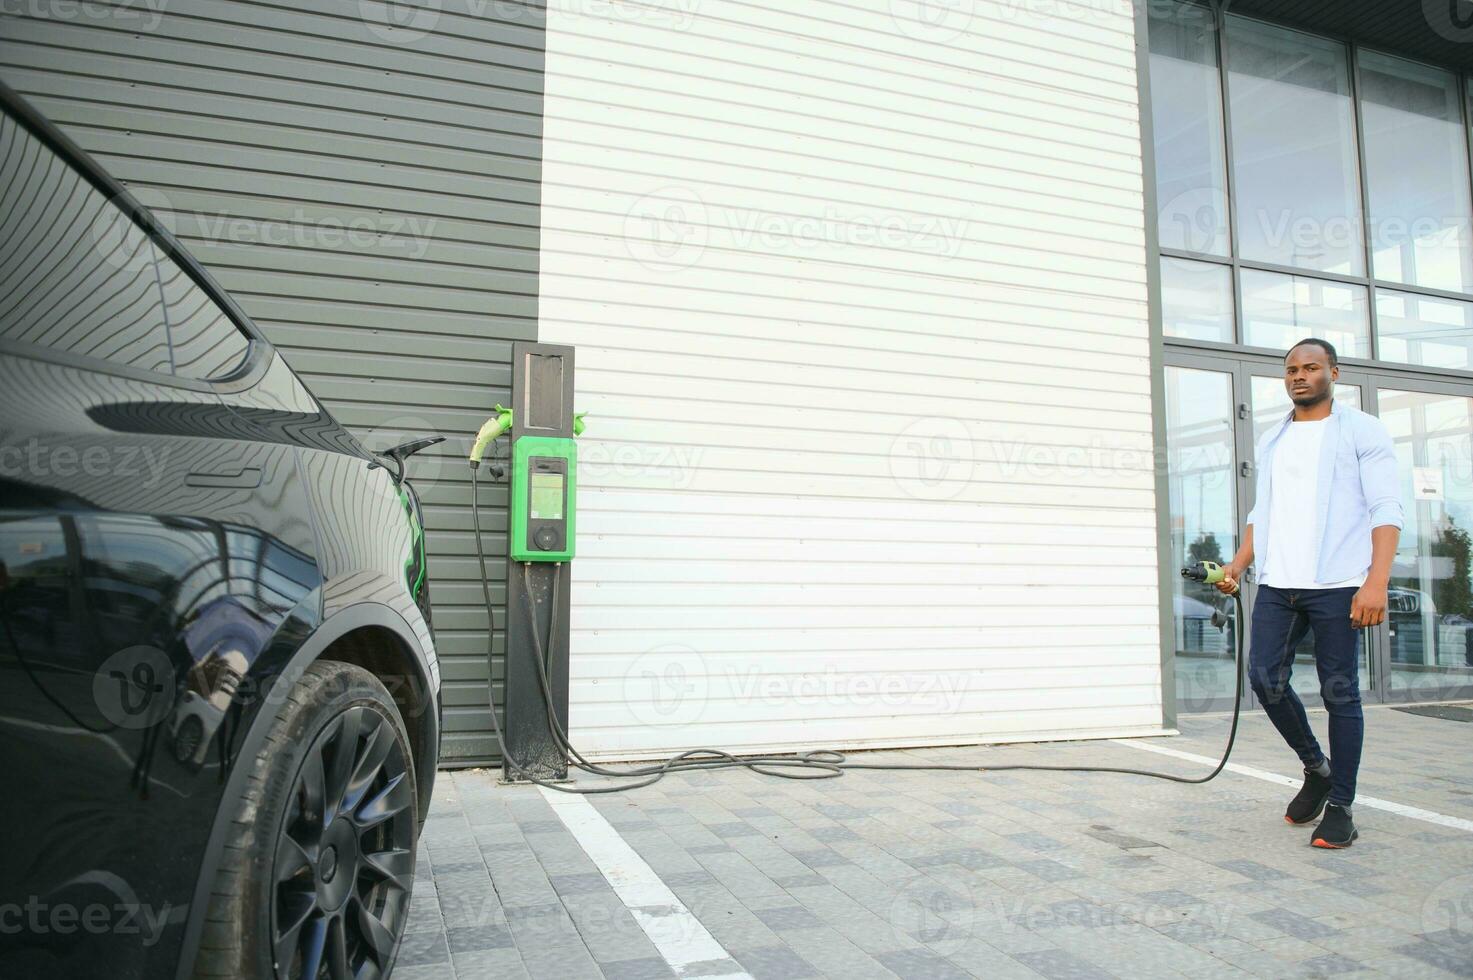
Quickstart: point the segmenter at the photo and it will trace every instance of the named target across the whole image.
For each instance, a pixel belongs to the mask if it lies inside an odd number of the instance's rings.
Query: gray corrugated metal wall
[[[415,470],[426,508],[434,609],[446,699],[444,762],[487,761],[495,756],[486,704],[485,616],[475,575],[466,468],[456,461],[495,401],[508,401],[510,343],[536,337],[545,8],[538,2],[451,0],[419,6],[325,0],[174,0],[168,5],[22,5],[23,16],[0,15],[0,74],[156,211],[244,307],[331,410],[376,449],[427,430],[451,439]],[[483,495],[490,553],[504,553],[504,495],[498,488]]]

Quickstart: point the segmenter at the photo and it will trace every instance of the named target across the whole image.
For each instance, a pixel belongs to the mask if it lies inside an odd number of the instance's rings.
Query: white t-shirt
[[[1321,448],[1328,419],[1314,421],[1291,421],[1278,440],[1273,454],[1269,519],[1268,559],[1259,583],[1282,589],[1322,589],[1358,587],[1366,582],[1366,572],[1342,582],[1321,584],[1315,581],[1319,546],[1315,539],[1317,490]]]

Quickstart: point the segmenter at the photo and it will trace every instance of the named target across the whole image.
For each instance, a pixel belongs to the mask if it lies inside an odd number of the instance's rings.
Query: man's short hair
[[[1285,355],[1286,360],[1289,353],[1301,346],[1310,345],[1318,346],[1324,350],[1328,356],[1330,367],[1338,367],[1338,355],[1334,346],[1329,342],[1320,338],[1308,337],[1294,344]]]

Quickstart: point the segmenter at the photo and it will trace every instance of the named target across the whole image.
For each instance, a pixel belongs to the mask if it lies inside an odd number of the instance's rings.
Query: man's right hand
[[[1223,567],[1224,579],[1216,584],[1216,588],[1225,595],[1231,595],[1238,591],[1241,580],[1245,570],[1233,562]]]

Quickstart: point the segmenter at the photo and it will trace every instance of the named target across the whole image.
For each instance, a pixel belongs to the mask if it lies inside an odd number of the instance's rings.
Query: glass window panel
[[[1470,226],[1470,194],[1466,139],[1458,83],[1452,73],[1364,50],[1358,55],[1370,228],[1376,278],[1457,292],[1473,287],[1473,230]]]
[[[1238,546],[1233,376],[1224,372],[1169,366],[1165,367],[1165,402],[1171,547],[1170,560],[1175,567],[1204,560],[1226,563]],[[1235,692],[1233,604],[1211,587],[1173,576],[1175,674],[1179,711],[1201,711],[1231,700]]]
[[[1231,270],[1228,266],[1167,257],[1161,259],[1161,281],[1163,328],[1165,336],[1230,343],[1234,340],[1233,305]]]
[[[1212,13],[1202,7],[1184,3],[1154,3],[1149,5],[1150,78],[1160,246],[1225,257],[1228,253],[1227,210],[1224,143],[1216,30]]]
[[[241,366],[249,349],[249,340],[232,321],[178,265],[160,251],[157,262],[160,291],[165,301],[176,375],[197,379],[222,379]]]
[[[1382,289],[1377,289],[1378,357],[1382,360],[1458,370],[1473,370],[1473,303]]]
[[[1390,692],[1393,697],[1434,697],[1448,689],[1473,684],[1473,481],[1473,397],[1380,388],[1378,392],[1379,415],[1395,443],[1406,520],[1393,564],[1388,599],[1388,627],[1391,667]]]
[[[171,372],[170,350],[155,268],[153,242],[102,194],[8,115],[0,115],[0,338],[155,372]]]
[[[1227,17],[1228,82],[1235,175],[1235,215],[1241,257],[1314,270],[1359,275],[1364,273],[1353,107],[1350,99],[1347,52],[1343,44],[1236,16]]]
[[[1246,269],[1241,269],[1241,278],[1245,341],[1248,345],[1284,350],[1300,340],[1312,336],[1329,341],[1341,357],[1370,358],[1366,288],[1359,285]]]

